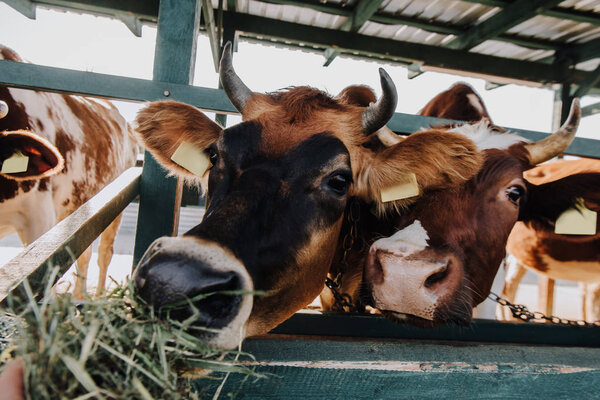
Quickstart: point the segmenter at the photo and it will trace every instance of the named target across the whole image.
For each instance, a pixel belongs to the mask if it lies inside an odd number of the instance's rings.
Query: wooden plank
[[[247,361],[248,365],[256,365],[256,372],[268,375],[263,379],[247,379],[231,373],[221,393],[235,393],[235,397],[241,399],[401,399],[405,398],[442,399],[520,398],[524,396],[538,398],[595,398],[597,394],[596,386],[600,381],[600,349],[590,349],[554,347],[534,348],[519,346],[468,344],[459,345],[444,343],[362,341],[358,342],[329,340],[286,340],[274,339],[247,339],[242,349],[256,357],[256,361]],[[196,386],[211,394],[219,383],[199,379]]]
[[[16,287],[16,296],[21,296],[23,279],[27,278],[34,292],[42,291],[46,283],[44,279],[53,266],[61,267],[58,277],[62,276],[75,260],[87,248],[139,193],[139,187],[141,168],[134,167],[127,170],[69,216],[63,220],[27,247],[17,256],[0,268],[0,300],[5,307],[7,294]]]
[[[153,101],[169,99],[180,101],[196,106],[202,109],[230,113],[237,113],[237,111],[231,104],[224,92],[218,89],[195,87],[191,85],[124,77],[112,75],[80,71],[0,60],[0,84],[6,86],[94,96],[99,97],[137,101]]]
[[[501,10],[482,22],[471,27],[465,32],[444,45],[444,47],[465,50],[470,49],[487,40],[491,39],[517,25],[525,21],[534,17],[541,12],[560,3],[563,0],[517,0],[507,5]]]
[[[532,323],[507,323],[490,320],[475,320],[468,328],[451,325],[443,326],[431,329],[422,329],[410,325],[393,323],[380,316],[331,313],[305,312],[298,312],[271,332],[276,334],[339,337],[376,338],[388,340],[397,339],[438,340],[468,342],[539,344],[561,346],[600,347],[600,337],[598,328],[588,327],[577,327]]]
[[[168,82],[185,85],[189,85],[193,82],[194,68],[196,57],[196,46],[200,20],[200,0],[161,0],[160,4],[153,76],[155,81]],[[168,172],[160,165],[147,150],[140,186],[140,203],[134,251],[133,264],[135,266],[151,243],[159,237],[173,235],[177,230],[178,219],[177,218],[181,195],[177,190],[177,179],[173,177],[167,177]]]

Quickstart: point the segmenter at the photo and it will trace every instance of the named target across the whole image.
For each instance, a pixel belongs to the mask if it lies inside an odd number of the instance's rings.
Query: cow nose
[[[371,294],[375,307],[383,310],[412,315],[427,319],[433,319],[437,308],[457,290],[461,277],[460,268],[451,256],[442,256],[419,254],[406,255],[395,250],[385,249],[375,249],[370,255],[365,274],[366,282],[371,289]]]
[[[212,328],[222,328],[238,315],[244,296],[237,291],[248,290],[247,280],[239,271],[227,267],[227,263],[219,262],[219,257],[212,252],[196,244],[197,248],[184,251],[179,243],[173,249],[174,238],[164,238],[156,241],[147,251],[135,270],[133,276],[136,293],[148,304],[154,307],[160,317],[181,320],[195,317],[194,324]],[[188,239],[180,239],[189,246],[193,243]]]

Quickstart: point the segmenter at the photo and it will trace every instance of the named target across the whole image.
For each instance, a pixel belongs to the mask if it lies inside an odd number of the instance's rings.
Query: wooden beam
[[[511,3],[498,12],[482,22],[468,29],[467,31],[446,44],[445,47],[464,50],[472,48],[485,41],[493,38],[511,28],[535,16],[542,11],[555,5],[563,0],[518,0]]]
[[[227,0],[227,9],[228,11],[237,12],[237,0]]]
[[[54,278],[59,279],[69,269],[72,264],[125,208],[139,193],[139,188],[141,168],[130,168],[109,184],[74,212],[36,240],[10,261],[0,268],[0,301],[5,307],[8,294],[12,292],[16,297],[23,298],[23,281],[27,280],[34,293],[41,294],[48,283],[46,280],[54,267],[59,267],[59,274]]]
[[[347,21],[342,25],[340,29],[344,31],[351,32],[355,32],[359,31],[362,26],[374,15],[379,8],[383,0],[360,0],[356,5],[352,13],[349,17]]]
[[[568,116],[573,97],[570,94],[570,84],[562,84],[559,88],[555,90],[554,95],[554,99],[552,119],[552,130],[555,131],[559,129],[566,120]]]
[[[200,0],[161,0],[160,4],[153,77],[155,81],[170,82],[189,85],[193,82],[197,37],[199,30],[201,5]],[[177,219],[180,197],[178,199],[177,179],[167,176],[167,172],[154,158],[150,153],[146,150],[140,190],[140,203],[137,226],[133,262],[135,266],[150,244],[159,237],[173,235],[177,230],[178,219]]]
[[[600,102],[599,102],[583,107],[582,108],[582,117],[590,116],[592,115],[599,114],[600,112]]]

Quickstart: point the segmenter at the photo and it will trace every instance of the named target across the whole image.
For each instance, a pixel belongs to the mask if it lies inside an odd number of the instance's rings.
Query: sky
[[[350,84],[367,84],[380,94],[378,67],[384,67],[396,84],[399,96],[397,112],[416,113],[434,96],[458,81],[467,82],[481,95],[493,120],[498,125],[546,132],[550,132],[553,101],[553,93],[550,89],[510,85],[487,91],[484,80],[434,72],[427,72],[412,80],[407,79],[407,71],[405,67],[373,61],[366,61],[339,57],[328,67],[323,67],[324,57],[319,54],[256,44],[241,41],[234,56],[234,66],[246,85],[254,91],[265,92],[295,85],[309,85],[336,94]],[[0,42],[16,51],[26,60],[43,65],[147,79],[151,79],[156,32],[155,26],[143,26],[141,38],[136,37],[119,21],[103,17],[37,8],[37,20],[29,20],[4,3],[0,3]],[[217,88],[218,76],[214,69],[207,36],[199,35],[194,85]],[[577,136],[600,139],[600,114],[583,119]],[[132,121],[142,104],[117,101],[117,106],[126,119]],[[598,102],[598,98],[584,97],[582,105]],[[239,117],[229,117],[228,124],[239,122]]]

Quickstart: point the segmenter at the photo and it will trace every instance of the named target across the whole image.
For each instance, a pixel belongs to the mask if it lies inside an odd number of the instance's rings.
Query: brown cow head
[[[574,137],[580,117],[580,107],[575,99],[568,121],[555,133],[538,143],[527,143],[516,135],[498,133],[489,128],[487,121],[460,126],[450,131],[465,134],[476,142],[485,155],[485,162],[475,177],[451,189],[432,192],[421,197],[408,212],[398,216],[394,221],[396,234],[373,242],[364,272],[364,295],[370,303],[391,319],[404,320],[422,326],[433,326],[448,322],[468,324],[472,317],[472,308],[486,298],[505,252],[506,241],[513,226],[517,221],[532,216],[528,205],[528,195],[539,192],[522,178],[524,171],[559,154],[566,149]]]
[[[151,245],[135,270],[134,277],[139,293],[155,306],[159,307],[207,293],[222,292],[197,301],[178,317],[184,318],[194,311],[204,326],[218,331],[198,331],[214,345],[231,348],[246,336],[265,333],[314,299],[320,292],[336,246],[347,201],[351,195],[377,201],[381,188],[394,183],[395,174],[415,172],[422,188],[443,188],[471,175],[479,168],[480,159],[472,142],[459,135],[449,135],[441,141],[419,134],[379,153],[363,147],[368,135],[383,127],[393,114],[396,103],[395,87],[386,72],[380,69],[383,94],[377,102],[367,107],[352,101],[348,94],[334,98],[316,89],[299,87],[271,94],[254,93],[247,88],[233,70],[229,45],[221,61],[221,82],[232,103],[242,114],[243,122],[224,130],[194,107],[174,102],[154,102],[138,114],[138,132],[149,151],[167,168],[177,174],[189,177],[191,173],[171,162],[170,157],[182,141],[190,142],[207,153],[213,165],[203,177],[207,184],[207,208],[202,222],[183,236],[160,238]],[[235,290],[264,291],[262,295],[222,293]],[[402,207],[408,201],[398,201],[389,206]]]

